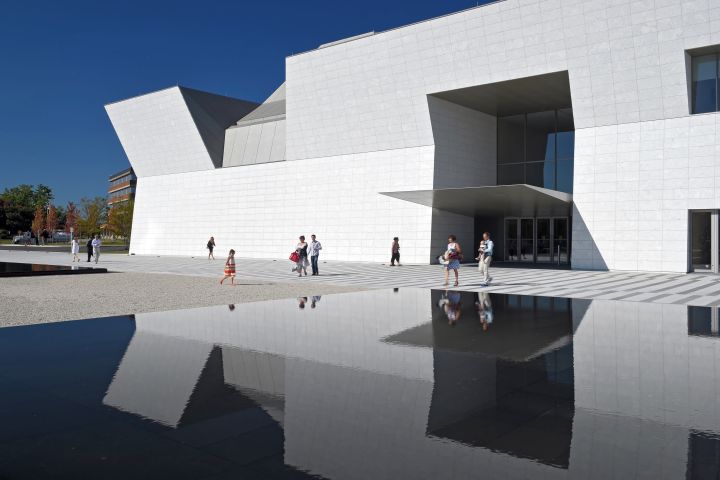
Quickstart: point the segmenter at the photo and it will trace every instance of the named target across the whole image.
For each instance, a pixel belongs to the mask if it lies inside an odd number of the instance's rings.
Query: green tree
[[[34,210],[35,204],[35,198],[32,185],[23,184],[10,188],[6,188],[0,196],[5,202],[17,206],[28,207]]]
[[[102,225],[106,223],[107,219],[107,207],[106,200],[102,197],[96,197],[92,199],[83,197],[80,202],[80,212],[79,225],[81,230],[84,235],[92,235],[99,232]]]
[[[0,230],[7,229],[8,229],[6,216],[5,209],[5,202],[1,197],[0,199]]]
[[[38,184],[35,188],[33,192],[33,207],[41,206],[45,208],[49,206],[54,196],[50,187],[42,184]]]
[[[40,184],[35,187],[28,184],[23,184],[10,188],[6,188],[0,195],[2,202],[7,229],[14,233],[18,231],[25,231],[31,228],[35,210],[37,206],[46,207],[53,197],[52,190],[47,186]]]
[[[131,234],[134,205],[133,199],[113,205],[110,209],[108,215],[108,225],[110,230],[116,235],[125,239],[126,245],[128,242]]]
[[[20,231],[25,231],[29,230],[33,219],[34,212],[32,208],[26,208],[15,204],[11,204],[6,203],[4,208],[7,228],[13,235]]]
[[[55,207],[57,212],[58,224],[59,227],[64,230],[64,226],[66,221],[66,212],[65,207],[61,206],[63,205],[59,205]]]

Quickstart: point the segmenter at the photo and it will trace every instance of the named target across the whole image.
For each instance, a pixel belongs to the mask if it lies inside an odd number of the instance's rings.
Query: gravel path
[[[181,275],[146,273],[109,273],[105,274],[31,277],[0,278],[0,327],[23,325],[145,312],[228,304],[363,290],[359,287],[346,287],[319,283],[305,284],[300,282],[290,283],[262,283],[255,280],[236,279],[238,286],[218,285],[219,278],[211,278]]]

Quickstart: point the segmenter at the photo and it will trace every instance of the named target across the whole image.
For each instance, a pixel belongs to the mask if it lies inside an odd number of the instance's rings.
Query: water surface
[[[348,479],[450,478],[717,478],[720,468],[720,350],[717,308],[541,297],[402,289],[353,293],[0,329],[0,479],[29,478],[308,478]]]

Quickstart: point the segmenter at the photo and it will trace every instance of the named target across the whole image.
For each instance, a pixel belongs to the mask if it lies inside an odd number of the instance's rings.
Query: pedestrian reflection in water
[[[300,309],[304,309],[305,307],[306,302],[308,301],[308,297],[299,297],[297,299],[298,301],[298,305]]]
[[[230,311],[234,311],[235,310],[235,306],[234,304],[230,304],[229,303],[228,308]]]
[[[475,294],[476,299],[475,306],[481,326],[484,331],[487,331],[493,322],[494,318],[492,303],[490,296],[487,292],[480,292]]]
[[[462,314],[461,305],[461,292],[453,291],[445,291],[439,301],[438,306],[442,308],[448,319],[448,324],[453,327],[459,320]]]
[[[316,303],[320,301],[321,300],[321,296],[312,296],[311,299],[311,308],[316,308]]]

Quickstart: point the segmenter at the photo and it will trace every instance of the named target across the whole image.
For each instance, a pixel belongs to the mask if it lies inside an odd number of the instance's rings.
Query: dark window
[[[547,111],[543,112],[531,113],[527,115],[526,132],[526,155],[525,160],[531,162],[555,159],[555,135],[556,131],[555,118],[555,111]]]
[[[718,105],[718,54],[692,57],[692,114],[720,111],[720,105]]]
[[[558,159],[556,175],[557,181],[556,190],[569,193],[573,193],[574,160],[572,158],[559,160]]]
[[[525,183],[525,173],[524,171],[525,163],[517,163],[519,164],[503,165],[498,165],[498,183],[501,185],[512,185]]]
[[[498,118],[498,185],[527,184],[572,193],[574,152],[574,122],[571,108],[507,116]]]
[[[547,188],[554,188],[554,162],[545,162],[541,161],[539,162],[528,162],[525,164],[526,168],[526,178],[524,183],[531,185]]]
[[[525,138],[525,114],[502,117],[498,118],[498,163],[501,164],[524,162]]]

